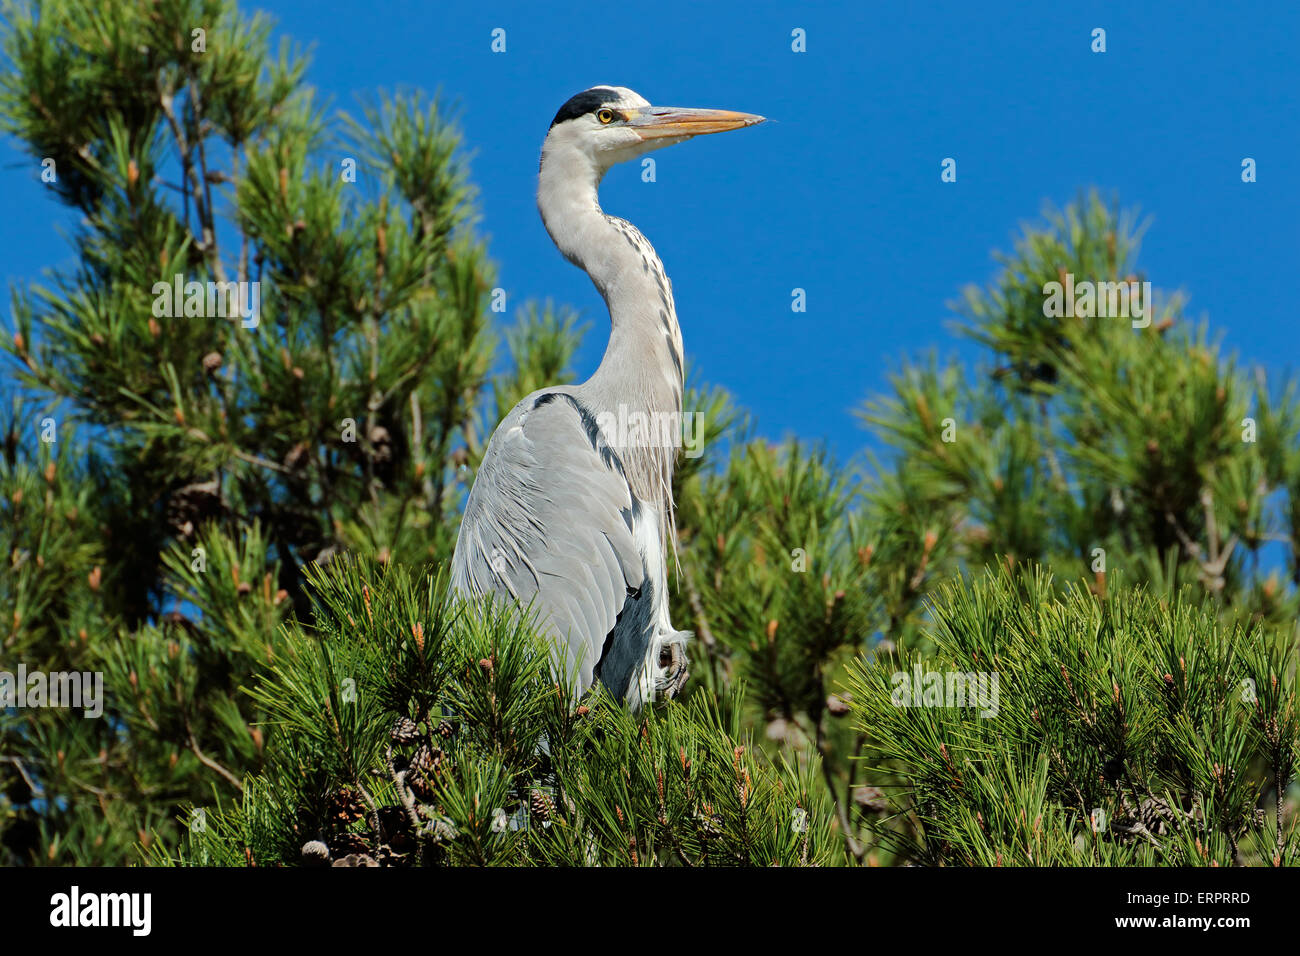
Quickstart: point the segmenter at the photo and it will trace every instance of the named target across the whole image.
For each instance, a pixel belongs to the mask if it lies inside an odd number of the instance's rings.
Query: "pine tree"
[[[968,289],[958,307],[966,334],[988,347],[988,357],[974,370],[928,357],[895,373],[890,393],[866,402],[860,417],[888,453],[852,473],[797,444],[742,443],[723,469],[689,476],[682,499],[685,596],[679,610],[705,638],[711,687],[747,680],[750,717],[779,748],[821,762],[848,856],[857,861],[1138,862],[1132,844],[1153,799],[1176,807],[1143,863],[1233,862],[1295,859],[1296,657],[1300,603],[1300,405],[1294,380],[1279,386],[1218,352],[1205,326],[1186,328],[1176,296],[1139,301],[1147,317],[1046,315],[1046,288],[1069,274],[1093,282],[1143,281],[1136,261],[1141,230],[1134,217],[1089,195],[1026,231],[987,289]],[[923,662],[924,673],[997,674],[1017,708],[994,720],[930,704],[915,710],[898,705],[891,680]],[[1013,814],[1041,829],[1036,850],[1012,844],[1012,825],[969,829],[988,805],[953,803],[966,760],[977,763],[984,800],[1014,792]],[[1094,809],[1110,822],[1101,837],[1127,850],[1072,852],[1073,840]],[[1082,736],[1064,731],[1093,720],[1112,691],[1111,725]],[[1095,763],[1100,758],[1135,789],[1099,788]],[[971,724],[978,726],[988,750],[968,751]],[[1182,675],[1202,644],[1194,690]],[[1268,544],[1280,545],[1282,569],[1262,559]],[[1032,615],[1055,614],[1050,640]],[[1126,726],[1128,710],[1141,708],[1146,727]],[[1194,776],[1196,770],[1230,775],[1233,783]],[[1111,618],[1126,607],[1122,634]],[[1061,683],[1049,688],[1032,665]]]
[[[704,456],[681,461],[673,619],[696,633],[687,696],[632,715],[600,692],[572,700],[534,626],[501,607],[470,610],[448,598],[444,576],[465,492],[499,417],[528,390],[567,379],[583,329],[565,308],[527,304],[499,342],[487,304],[497,278],[474,226],[474,196],[452,110],[414,94],[379,95],[354,116],[323,109],[303,79],[306,60],[288,44],[269,54],[270,23],[218,1],[170,0],[97,9],[57,0],[7,8],[0,122],[30,150],[34,185],[83,217],[74,238],[79,267],[15,291],[6,353],[12,384],[0,466],[0,670],[103,673],[103,717],[64,708],[0,709],[0,861],[11,863],[398,865],[1293,864],[1297,857],[1296,623],[1300,605],[1300,392],[1222,354],[1205,326],[1189,328],[1176,297],[1139,293],[1148,322],[1043,309],[1050,282],[1140,280],[1137,219],[1088,195],[1025,232],[986,289],[969,289],[956,308],[986,357],[973,368],[931,357],[904,364],[861,418],[885,453],[843,464],[808,439],[767,443],[726,393],[694,378],[684,406],[701,414]]]
[[[74,239],[80,264],[15,294],[9,354],[19,401],[8,424],[5,462],[6,552],[4,660],[47,671],[103,671],[108,706],[103,720],[70,719],[53,710],[4,718],[5,845],[13,860],[123,862],[156,831],[170,841],[187,806],[237,791],[266,758],[265,709],[242,691],[281,644],[280,624],[311,612],[304,571],[352,551],[415,567],[447,560],[465,479],[481,452],[494,407],[516,390],[560,374],[576,344],[570,315],[525,309],[506,374],[491,375],[496,345],[485,300],[496,280],[483,243],[473,234],[473,198],[452,114],[416,95],[381,96],[359,116],[327,115],[302,80],[306,60],[286,44],[272,55],[265,16],[241,17],[229,3],[176,1],[145,4],[42,3],[8,10],[0,112],[5,128],[27,144],[40,185],[83,217]]]

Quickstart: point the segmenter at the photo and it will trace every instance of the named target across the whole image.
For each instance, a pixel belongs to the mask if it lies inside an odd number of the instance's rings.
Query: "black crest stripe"
[[[551,126],[586,114],[594,111],[606,103],[618,101],[619,95],[614,89],[603,87],[595,87],[576,94],[563,104],[552,121]]]

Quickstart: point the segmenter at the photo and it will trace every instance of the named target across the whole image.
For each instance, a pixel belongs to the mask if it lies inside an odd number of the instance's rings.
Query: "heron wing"
[[[617,454],[604,441],[593,417],[575,397],[562,389],[547,389],[527,397],[510,412],[494,432],[470,493],[453,558],[452,588],[471,598],[495,593],[532,608],[540,625],[557,639],[578,679],[580,692],[591,687],[610,635],[629,601],[637,599],[645,577],[644,561],[635,543],[634,524],[640,508],[630,489]],[[636,628],[644,634],[614,636],[640,642],[640,648],[620,648],[620,657],[643,659],[650,633],[646,627]],[[610,688],[621,696],[623,687]]]

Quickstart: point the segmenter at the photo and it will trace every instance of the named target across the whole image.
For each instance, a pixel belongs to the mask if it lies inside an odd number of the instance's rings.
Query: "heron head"
[[[623,87],[597,86],[572,96],[557,112],[544,143],[542,155],[543,165],[551,154],[575,152],[587,160],[599,175],[618,163],[633,159],[649,151],[685,141],[696,136],[738,129],[764,122],[763,116],[725,110],[665,107],[655,107],[632,90]]]

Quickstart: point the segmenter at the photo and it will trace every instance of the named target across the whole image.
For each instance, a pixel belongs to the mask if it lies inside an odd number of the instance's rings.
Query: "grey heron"
[[[672,479],[681,439],[683,345],[670,282],[653,247],[633,224],[601,211],[597,187],[611,166],[699,135],[733,130],[763,122],[761,116],[724,110],[655,107],[627,87],[596,86],[572,97],[558,110],[543,143],[536,200],[545,228],[563,256],[587,273],[607,304],[611,320],[610,340],[600,365],[586,383],[540,389],[516,404],[494,431],[469,495],[452,562],[451,589],[468,599],[492,595],[530,608],[558,651],[557,660],[585,692],[599,679],[612,695],[635,709],[656,697],[676,695],[687,677],[686,632],[675,630],[668,616],[667,555],[676,549]]]

